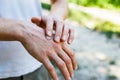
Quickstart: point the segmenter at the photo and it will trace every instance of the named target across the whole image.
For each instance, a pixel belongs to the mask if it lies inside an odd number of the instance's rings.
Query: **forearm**
[[[65,19],[67,17],[68,11],[68,5],[67,0],[51,0],[52,7],[51,8],[50,15],[54,16],[55,17],[62,18],[60,19]]]
[[[29,39],[26,39],[30,36],[33,31],[39,31],[41,36],[46,36],[44,34],[44,30],[41,28],[35,25],[30,22],[20,21],[19,20],[17,21],[18,20],[6,19],[0,18],[0,41],[18,41],[23,42]]]
[[[17,28],[15,27],[17,27],[16,23],[17,22],[9,19],[0,18],[0,41],[10,41],[17,40],[18,33],[20,29],[19,27]]]

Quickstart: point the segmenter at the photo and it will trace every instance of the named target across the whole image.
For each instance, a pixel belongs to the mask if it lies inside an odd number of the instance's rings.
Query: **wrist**
[[[27,36],[25,35],[29,32],[27,32],[27,27],[24,23],[23,21],[17,21],[16,24],[17,28],[15,30],[16,35],[15,33],[14,36],[17,41],[24,42],[25,41]]]
[[[37,33],[38,33],[43,36],[45,35],[44,32],[45,31],[41,28],[32,23],[28,22],[20,21],[18,22],[19,30],[17,32],[17,37],[16,35],[17,40],[23,43],[25,43],[31,41],[31,37],[35,36]]]
[[[18,22],[18,21],[10,19],[0,18],[0,40],[3,41],[19,41],[21,38],[20,34],[21,36],[21,27],[19,27]]]

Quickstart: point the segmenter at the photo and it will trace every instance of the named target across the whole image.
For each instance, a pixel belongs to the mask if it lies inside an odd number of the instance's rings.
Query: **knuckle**
[[[69,58],[67,59],[66,60],[66,64],[69,64],[67,65],[71,64],[71,59]]]
[[[63,22],[59,21],[58,24],[58,25],[63,26],[64,25]]]
[[[70,28],[70,30],[73,34],[74,33],[74,29]]]
[[[54,67],[53,66],[49,66],[48,69],[50,72],[54,70]]]
[[[64,24],[66,29],[69,29],[69,24]]]
[[[43,52],[42,56],[46,56],[46,50],[45,49],[41,49],[42,54]]]
[[[61,38],[62,32],[63,31],[58,30],[57,32],[56,30],[55,37],[60,36]]]
[[[74,29],[71,29],[71,34],[70,32],[71,36],[71,39],[74,39],[75,35],[74,34]]]
[[[53,45],[55,50],[56,48],[58,52],[59,51],[60,51],[61,48],[59,44],[55,43]]]
[[[49,49],[45,52],[51,54],[52,52],[53,51],[48,48]]]
[[[50,27],[46,27],[47,32],[48,31],[52,31],[52,30]]]
[[[45,18],[47,19],[46,20],[50,21],[54,21],[53,20],[50,16]]]
[[[45,21],[52,21],[52,18],[48,16],[44,16],[41,18]]]
[[[71,57],[75,57],[75,55],[72,51],[70,54]]]
[[[67,34],[69,29],[68,26],[64,26],[64,30]]]
[[[52,57],[55,55],[53,50],[52,49],[48,49],[47,53],[46,51],[47,55],[47,56]]]
[[[63,27],[63,23],[64,24],[62,20],[57,20],[56,18],[55,22],[59,25],[62,25]]]
[[[71,36],[71,40],[75,39],[74,38],[74,36]]]
[[[57,31],[55,35],[57,38],[57,36],[61,36],[61,32],[59,31]]]
[[[65,67],[66,66],[64,62],[59,62],[59,66],[61,67]]]
[[[43,16],[41,17],[43,21],[47,19],[45,18],[47,17]]]
[[[65,32],[64,30],[63,35],[68,36],[69,34],[66,30]]]
[[[63,21],[58,20],[58,23],[63,25]]]

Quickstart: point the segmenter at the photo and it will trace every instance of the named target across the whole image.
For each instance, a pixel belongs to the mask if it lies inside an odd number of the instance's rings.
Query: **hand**
[[[42,63],[43,63],[43,64],[46,68],[50,74],[53,79],[54,80],[58,80],[58,78],[54,68],[50,61],[50,60],[54,61],[62,73],[65,79],[66,80],[71,80],[71,78],[73,75],[73,70],[77,68],[77,64],[75,58],[74,52],[70,49],[69,45],[65,42],[56,43],[52,40],[47,40],[45,37],[45,35],[44,30],[35,25],[31,23],[23,23],[19,25],[23,25],[24,30],[23,28],[22,32],[23,38],[21,41],[21,42],[23,45],[32,56]]]
[[[53,32],[53,28],[55,31],[55,35],[54,40],[55,42],[66,41],[67,39],[68,44],[71,44],[74,39],[74,30],[70,28],[68,23],[64,21],[62,20],[64,19],[57,18],[50,16],[43,16],[41,17],[33,17],[31,20],[32,22],[41,27],[45,29],[46,31],[45,30],[46,34],[46,36],[49,40],[51,37]]]

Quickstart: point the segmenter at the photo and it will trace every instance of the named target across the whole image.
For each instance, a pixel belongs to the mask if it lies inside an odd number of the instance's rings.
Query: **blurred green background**
[[[113,9],[117,9],[118,8],[119,10],[120,6],[120,0],[69,0],[69,2],[72,2],[78,5],[81,5],[89,7],[90,6],[98,7],[103,8]]]
[[[83,26],[93,30],[98,31],[107,35],[108,38],[110,38],[114,35],[117,35],[115,36],[120,37],[120,0],[69,0],[69,17],[68,17],[70,20],[78,22],[79,24]],[[45,3],[42,4],[43,8],[50,10],[48,9],[50,9],[50,5]],[[96,15],[93,14],[97,13],[96,14]],[[105,19],[104,17],[105,15]],[[97,15],[98,14],[100,15]]]

